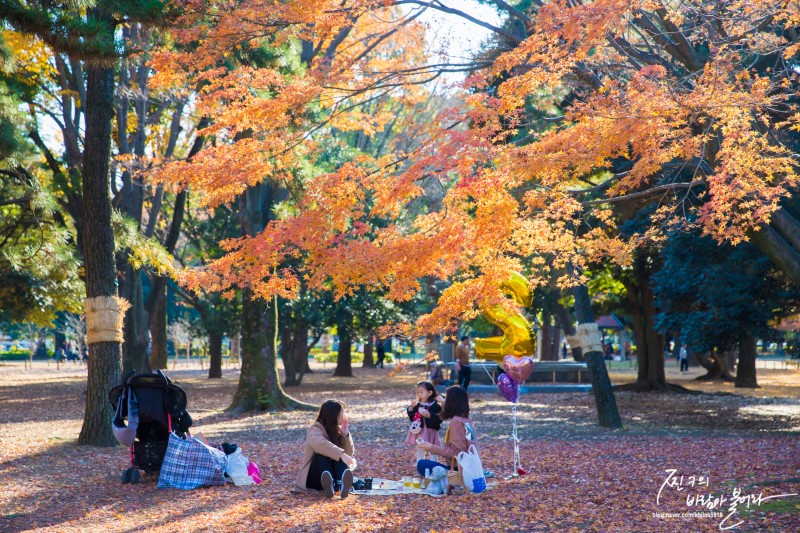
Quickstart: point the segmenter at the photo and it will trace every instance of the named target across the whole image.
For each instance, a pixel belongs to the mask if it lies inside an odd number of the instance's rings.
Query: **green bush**
[[[337,352],[323,352],[320,350],[316,354],[312,348],[312,354],[317,362],[326,364],[329,363],[335,364],[338,360],[338,356]],[[352,363],[363,363],[364,358],[363,353],[354,351],[351,355],[351,359]],[[386,353],[384,361],[386,363],[391,363],[393,360],[391,353]],[[373,361],[376,361],[377,355],[373,350]]]
[[[314,355],[314,357],[318,363],[335,363],[337,360],[337,352],[324,352],[320,351]]]
[[[0,360],[7,361],[23,361],[29,359],[29,352],[26,350],[18,350],[12,349],[11,351],[0,353]]]

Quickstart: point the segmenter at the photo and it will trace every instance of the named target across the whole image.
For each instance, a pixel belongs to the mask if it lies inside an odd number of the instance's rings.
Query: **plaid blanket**
[[[188,490],[200,487],[221,485],[225,484],[224,472],[226,467],[227,457],[224,452],[208,446],[192,437],[188,437],[184,440],[172,432],[170,435],[167,449],[161,469],[157,488],[177,488],[183,490]]]

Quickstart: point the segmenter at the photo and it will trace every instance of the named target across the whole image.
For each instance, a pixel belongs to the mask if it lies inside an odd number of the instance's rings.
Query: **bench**
[[[534,362],[533,372],[519,390],[523,393],[548,392],[584,392],[592,390],[586,362],[566,361],[562,362],[550,361]],[[497,363],[490,361],[471,362],[472,376],[468,390],[478,392],[493,392],[497,390],[494,383],[501,371]],[[444,363],[455,382],[454,362]],[[439,387],[443,390],[447,387]]]

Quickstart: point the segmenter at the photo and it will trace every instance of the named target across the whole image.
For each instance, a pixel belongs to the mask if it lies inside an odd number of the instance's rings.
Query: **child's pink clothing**
[[[438,414],[442,409],[436,402],[426,403],[418,403],[413,409],[407,409],[409,416],[412,420],[420,407],[423,407],[430,412],[430,418],[422,417],[422,429],[420,433],[416,434],[409,431],[405,443],[416,446],[416,439],[421,438],[426,442],[433,444],[437,446],[441,446],[441,442],[438,431],[441,424]]]

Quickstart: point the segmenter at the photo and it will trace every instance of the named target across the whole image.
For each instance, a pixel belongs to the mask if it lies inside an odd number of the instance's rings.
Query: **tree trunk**
[[[257,408],[264,408],[262,400],[266,399],[263,388],[267,378],[267,362],[265,352],[268,341],[263,322],[266,312],[266,302],[254,298],[250,289],[244,289],[242,296],[242,329],[241,352],[241,371],[238,386],[231,405],[229,409],[237,412],[253,410]]]
[[[546,288],[544,295],[545,300],[543,305],[541,333],[540,360],[545,361],[558,361],[560,358],[560,351],[561,329],[556,325],[554,325],[554,310],[556,306],[559,294],[558,288]]]
[[[296,366],[294,354],[296,339],[293,334],[294,330],[293,324],[288,326],[284,325],[280,330],[280,336],[281,340],[279,349],[281,360],[283,361],[285,372],[284,386],[298,386],[297,377],[299,369]]]
[[[301,383],[308,364],[308,355],[309,351],[308,338],[308,331],[307,322],[301,318],[295,322],[294,329],[294,341],[292,344],[291,358],[296,372],[295,382],[298,387]]]
[[[219,333],[209,333],[209,352],[210,356],[209,365],[209,373],[208,375],[209,379],[220,378],[222,377],[222,347],[223,335]]]
[[[123,345],[123,375],[131,370],[135,370],[139,373],[150,373],[149,360],[147,356],[148,334],[147,317],[144,305],[142,278],[143,272],[124,263],[128,262],[124,257],[119,260],[123,263],[124,276],[119,285],[122,296],[131,304],[131,308],[126,315],[125,322],[125,341]],[[126,256],[129,251],[125,251],[122,255]]]
[[[567,309],[565,308],[556,300],[555,303],[555,314],[566,336],[574,336],[576,332],[573,322]],[[584,357],[581,348],[578,346],[571,346],[571,352],[574,360],[580,362],[584,361]]]
[[[716,349],[708,356],[702,353],[695,353],[698,362],[708,371],[705,375],[697,377],[696,380],[704,381],[711,380],[734,381],[734,378],[730,375],[727,360],[727,352]]]
[[[615,387],[619,390],[695,393],[683,386],[667,383],[665,375],[665,354],[666,336],[657,332],[655,325],[656,310],[654,294],[650,286],[652,267],[646,254],[637,254],[634,260],[634,271],[632,276],[623,276],[622,281],[626,289],[626,308],[632,318],[632,328],[637,347],[637,359],[638,373],[636,382]]]
[[[560,349],[561,329],[557,326],[552,324],[552,314],[548,311],[543,312],[542,333],[542,337],[540,353],[540,360],[545,361],[558,361],[560,357]]]
[[[277,367],[277,343],[278,319],[277,300],[270,305],[271,312],[267,314],[267,303],[256,299],[251,289],[242,289],[242,319],[241,370],[239,383],[229,410],[237,413],[258,408],[265,410],[296,408],[314,410],[318,407],[297,401],[286,394],[280,384]],[[262,232],[272,204],[270,186],[264,182],[247,188],[243,195],[240,216],[243,234],[253,236]]]
[[[364,346],[364,355],[362,367],[365,368],[374,368],[375,366],[373,355],[373,345],[372,334],[368,334]]]
[[[649,275],[645,272],[639,272],[638,279],[623,281],[626,291],[627,307],[632,317],[634,337],[636,341],[638,370],[636,386],[636,390],[650,390],[665,391],[669,389],[665,376],[665,361],[664,356],[665,336],[657,332],[654,325],[656,312],[653,293],[649,285]]]
[[[337,303],[337,332],[339,339],[339,345],[337,355],[337,364],[333,375],[343,377],[352,377],[352,362],[353,315],[348,306],[347,300],[343,299]]]
[[[545,361],[550,361],[554,360],[552,357],[550,348],[552,343],[552,314],[546,306],[542,313],[541,336],[540,360]]]
[[[771,259],[774,264],[795,284],[800,284],[800,250],[792,246],[781,233],[771,225],[764,225],[757,231],[747,232],[751,242],[760,250]],[[780,225],[781,229],[800,232],[800,226],[792,216],[780,217],[781,212],[786,212],[782,209],[775,212],[772,216],[780,218]]]
[[[600,426],[615,429],[623,428],[613,390],[604,360],[602,351],[591,351],[585,355],[588,370],[592,383],[592,390],[594,394]],[[591,308],[588,290],[585,284],[572,288],[575,303],[576,315],[580,324],[590,324],[595,327],[593,313]]]
[[[739,346],[739,358],[736,371],[735,386],[742,388],[759,388],[756,377],[756,337],[751,335],[743,339]]]
[[[231,339],[231,343],[230,360],[232,364],[239,364],[240,360],[240,332],[234,332],[234,333]]]
[[[153,316],[150,330],[151,334],[151,346],[150,367],[153,369],[166,369],[168,359],[167,342],[168,338],[166,301],[166,297],[162,296],[158,300]]]
[[[87,299],[117,295],[114,253],[114,237],[111,224],[111,210],[109,172],[114,86],[114,69],[107,67],[89,67],[88,72],[86,99],[85,146],[92,148],[84,151],[83,169],[84,227],[84,246],[83,253]],[[109,390],[121,382],[121,347],[119,342],[95,342],[89,345],[89,358],[86,406],[83,423],[78,442],[82,444],[112,446],[116,444],[109,421],[114,417],[108,397]],[[107,13],[97,12],[101,20],[108,25],[108,31],[114,33],[113,19]]]

